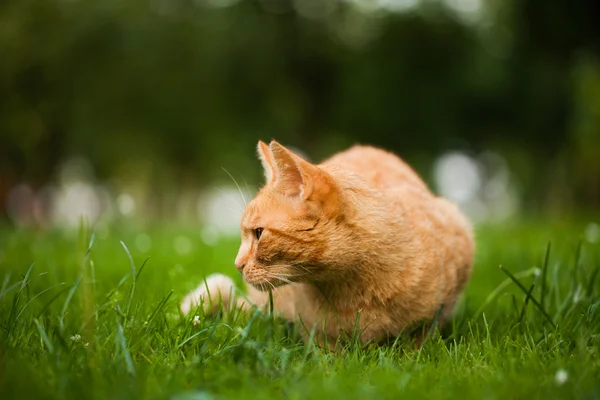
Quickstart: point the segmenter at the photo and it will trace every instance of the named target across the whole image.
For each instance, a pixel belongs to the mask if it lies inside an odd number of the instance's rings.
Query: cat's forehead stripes
[[[261,192],[253,201],[248,204],[242,219],[242,227],[246,229],[254,229],[260,227],[269,229],[289,230],[310,228],[306,225],[314,226],[312,219],[307,216],[305,211],[299,202],[291,200],[286,196],[271,192]]]
[[[249,229],[254,229],[260,227],[266,228],[271,226],[274,219],[277,220],[277,215],[284,213],[279,205],[265,192],[261,192],[257,197],[250,202],[246,208],[242,221],[242,227]]]
[[[242,218],[241,223],[242,227],[249,228],[254,227],[258,221],[257,222],[258,212],[256,202],[256,200],[254,200],[248,204],[245,209]]]

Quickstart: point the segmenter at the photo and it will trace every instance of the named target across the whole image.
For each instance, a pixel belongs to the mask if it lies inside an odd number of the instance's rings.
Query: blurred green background
[[[263,178],[255,153],[256,140],[276,139],[295,148],[316,161],[357,142],[389,148],[414,165],[436,192],[456,200],[475,220],[498,221],[521,215],[562,215],[599,210],[600,191],[600,3],[593,0],[237,0],[17,0],[0,2],[0,214],[13,224],[39,226],[74,223],[81,214],[94,221],[124,218],[205,221],[207,242],[224,232],[233,232],[242,200],[230,177],[236,180],[247,198]],[[588,230],[598,238],[600,226],[594,225]]]

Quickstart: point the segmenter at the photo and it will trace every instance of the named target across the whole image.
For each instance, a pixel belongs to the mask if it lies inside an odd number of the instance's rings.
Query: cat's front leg
[[[222,304],[225,310],[229,310],[234,307],[239,308],[249,307],[249,303],[236,295],[236,291],[235,284],[232,279],[225,275],[221,274],[214,274],[207,277],[205,281],[183,298],[180,308],[183,314],[186,315],[193,309],[202,305],[205,315],[216,311]]]

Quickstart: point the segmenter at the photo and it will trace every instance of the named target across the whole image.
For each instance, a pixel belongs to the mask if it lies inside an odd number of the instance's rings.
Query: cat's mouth
[[[293,284],[296,280],[296,276],[286,271],[277,271],[277,269],[272,267],[256,269],[248,270],[250,269],[244,269],[243,276],[244,280],[249,284],[262,291],[268,291],[287,284]]]
[[[293,282],[287,282],[280,279],[272,278],[261,279],[253,280],[248,279],[244,276],[244,280],[249,284],[261,291],[267,292],[275,289],[281,286],[288,284]]]
[[[247,282],[250,284],[255,288],[259,290],[259,291],[266,292],[277,289],[278,287],[283,285],[285,283],[278,285],[274,285],[273,283],[269,282]]]

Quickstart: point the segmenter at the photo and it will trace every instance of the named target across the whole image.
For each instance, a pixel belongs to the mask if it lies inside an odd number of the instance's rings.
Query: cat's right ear
[[[267,185],[272,182],[276,179],[276,167],[270,147],[265,143],[259,140],[257,148],[258,155],[261,161],[264,171]]]

